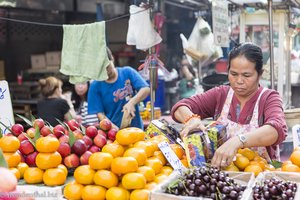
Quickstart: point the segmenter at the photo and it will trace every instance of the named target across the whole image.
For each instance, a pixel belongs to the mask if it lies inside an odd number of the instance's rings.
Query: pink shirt
[[[284,141],[287,135],[287,127],[282,106],[282,101],[277,91],[268,89],[264,94],[263,92],[261,99],[259,103],[259,126],[266,125],[271,125],[277,130],[278,134],[278,138],[276,142],[271,146],[267,147],[268,152],[271,158],[274,158],[274,154],[276,149],[276,146]],[[204,93],[196,95],[186,99],[182,99],[174,105],[171,111],[171,114],[174,120],[178,122],[174,116],[174,111],[180,106],[187,106],[194,113],[200,115],[202,119],[212,117],[215,121],[220,115],[224,104],[230,87],[228,86],[219,86],[221,87],[216,87]],[[240,104],[238,100],[234,95],[233,97],[228,117],[231,119],[229,120],[242,124],[249,124],[254,109],[255,103],[263,87],[260,87],[254,96],[247,102],[242,110],[238,111]],[[238,118],[237,113],[240,113]]]

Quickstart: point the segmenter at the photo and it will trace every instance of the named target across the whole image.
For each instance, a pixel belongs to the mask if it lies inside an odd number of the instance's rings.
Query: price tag
[[[292,127],[293,145],[294,147],[295,148],[300,146],[300,124],[297,124]]]
[[[186,169],[181,162],[169,145],[168,142],[165,141],[160,143],[159,142],[158,146],[164,155],[165,157],[173,168],[175,170],[177,170],[181,172],[185,170],[187,170]]]
[[[8,132],[5,127],[6,126],[8,127],[14,124],[14,119],[12,107],[11,99],[9,91],[9,87],[7,81],[0,81],[0,106],[1,110],[0,115],[0,121],[5,125],[4,127],[1,123],[0,126],[0,127],[4,133]]]

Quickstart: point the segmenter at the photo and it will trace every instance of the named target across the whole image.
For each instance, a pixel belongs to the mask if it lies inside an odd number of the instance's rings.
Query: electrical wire
[[[15,19],[11,18],[3,17],[0,16],[0,20],[5,20],[13,22],[29,24],[44,26],[60,27],[64,26],[61,24],[44,23],[40,22],[34,22],[23,20]],[[109,22],[123,18],[128,17],[128,16],[137,14],[148,10],[149,9],[151,8],[149,7],[145,8],[144,10],[138,11],[134,13],[130,14],[130,13],[120,16],[106,20],[105,21],[105,22]]]

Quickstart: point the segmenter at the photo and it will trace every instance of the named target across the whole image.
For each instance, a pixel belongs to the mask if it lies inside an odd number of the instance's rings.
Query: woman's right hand
[[[181,138],[186,137],[190,132],[195,131],[201,131],[205,130],[205,127],[202,122],[200,118],[192,117],[194,118],[192,118],[185,123],[183,128],[180,134],[181,136]]]

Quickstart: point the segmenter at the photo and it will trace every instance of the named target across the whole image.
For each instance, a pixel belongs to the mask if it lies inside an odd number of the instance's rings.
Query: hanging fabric
[[[106,68],[110,62],[106,53],[105,22],[104,21],[95,23],[80,25],[63,25],[63,31],[64,31],[61,63],[61,67],[60,72],[66,75],[70,76],[70,83],[74,84],[79,83],[85,82],[91,80],[97,80],[102,81],[108,79]]]
[[[162,41],[162,39],[159,34],[155,31],[152,24],[150,20],[150,12],[144,8],[139,7],[131,4],[130,9],[130,16],[127,35],[127,44],[130,45],[136,45],[136,49],[146,50],[158,44]],[[145,10],[144,12],[141,11]]]

